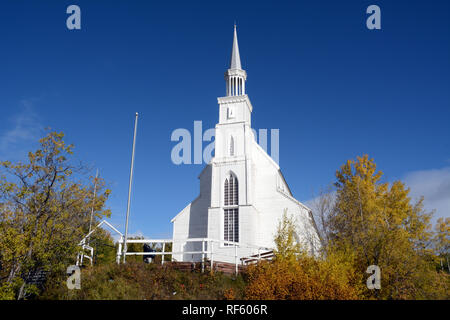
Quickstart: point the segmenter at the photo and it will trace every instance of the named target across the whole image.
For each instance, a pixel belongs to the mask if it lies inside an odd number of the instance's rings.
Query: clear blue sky
[[[242,66],[248,72],[247,91],[253,105],[253,128],[280,128],[280,165],[294,195],[301,201],[310,200],[319,188],[333,182],[336,169],[348,159],[367,153],[374,158],[387,181],[402,179],[410,183],[414,196],[425,194],[428,208],[436,207],[440,216],[450,216],[450,1],[444,1],[222,1],[92,1],[8,0],[0,3],[0,158],[18,159],[34,146],[45,126],[65,132],[67,141],[76,144],[76,158],[98,168],[113,190],[109,205],[113,213],[111,221],[123,230],[125,217],[134,112],[140,113],[130,231],[152,237],[170,237],[172,228],[169,220],[199,194],[198,176],[204,165],[173,165],[170,156],[175,142],[170,141],[172,130],[184,127],[192,132],[194,120],[202,120],[204,129],[214,127],[218,119],[217,97],[225,94],[224,73],[228,66],[232,42],[233,22],[237,22]],[[72,4],[80,5],[82,14],[82,30],[70,31],[66,28],[66,7]],[[382,30],[371,31],[366,28],[366,7],[375,3],[381,7]]]

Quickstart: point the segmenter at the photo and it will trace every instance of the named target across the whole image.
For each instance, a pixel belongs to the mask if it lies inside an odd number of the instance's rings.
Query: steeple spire
[[[246,72],[242,69],[239,51],[237,36],[236,24],[234,24],[234,34],[232,50],[230,63],[230,67],[225,74],[226,86],[226,90],[227,96],[236,96],[245,95],[245,82],[247,77]]]
[[[231,57],[230,68],[232,70],[237,69],[242,70],[240,57],[238,44],[237,35],[236,24],[234,24],[234,35],[232,51]]]

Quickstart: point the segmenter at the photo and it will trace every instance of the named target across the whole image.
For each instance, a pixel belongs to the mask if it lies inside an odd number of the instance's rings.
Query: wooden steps
[[[165,262],[164,265],[169,266],[174,269],[182,271],[190,272],[197,271],[202,272],[202,262]],[[214,272],[222,272],[225,274],[235,274],[236,270],[235,264],[226,262],[214,261],[213,268]],[[211,271],[211,264],[209,260],[204,263],[204,271]],[[239,264],[238,267],[238,273],[245,271],[246,267],[245,265]]]
[[[209,261],[205,261],[203,267],[201,262],[179,262],[175,261],[169,262],[164,262],[164,266],[169,266],[175,269],[188,272],[199,271],[211,271],[211,262]],[[256,263],[261,260],[270,260],[274,258],[274,253],[271,249],[270,251],[261,252],[260,254],[256,254],[246,257],[241,258],[238,267],[238,273],[244,272],[247,266],[247,265]],[[236,265],[232,263],[218,261],[214,261],[213,268],[215,272],[222,272],[225,274],[235,274],[236,270]]]
[[[263,252],[258,255],[259,254],[255,254],[247,257],[244,257],[240,259],[242,264],[247,265],[252,263],[256,263],[260,260],[270,260],[274,258],[274,254],[272,250],[264,252]]]

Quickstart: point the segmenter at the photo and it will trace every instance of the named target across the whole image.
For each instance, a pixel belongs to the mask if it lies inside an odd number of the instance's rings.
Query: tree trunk
[[[8,283],[11,283],[15,277],[16,273],[20,270],[20,263],[14,263],[13,266],[12,266],[9,274],[7,280]]]
[[[23,300],[25,295],[25,289],[26,281],[24,281],[20,288],[17,300]]]

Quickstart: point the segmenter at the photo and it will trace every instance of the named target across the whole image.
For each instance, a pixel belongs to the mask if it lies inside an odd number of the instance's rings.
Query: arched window
[[[229,147],[229,154],[230,156],[234,156],[235,154],[235,145],[233,136],[230,136]]]
[[[239,242],[239,210],[238,205],[239,201],[238,196],[238,182],[237,178],[233,174],[229,174],[225,180],[224,187],[224,240],[226,241]]]

